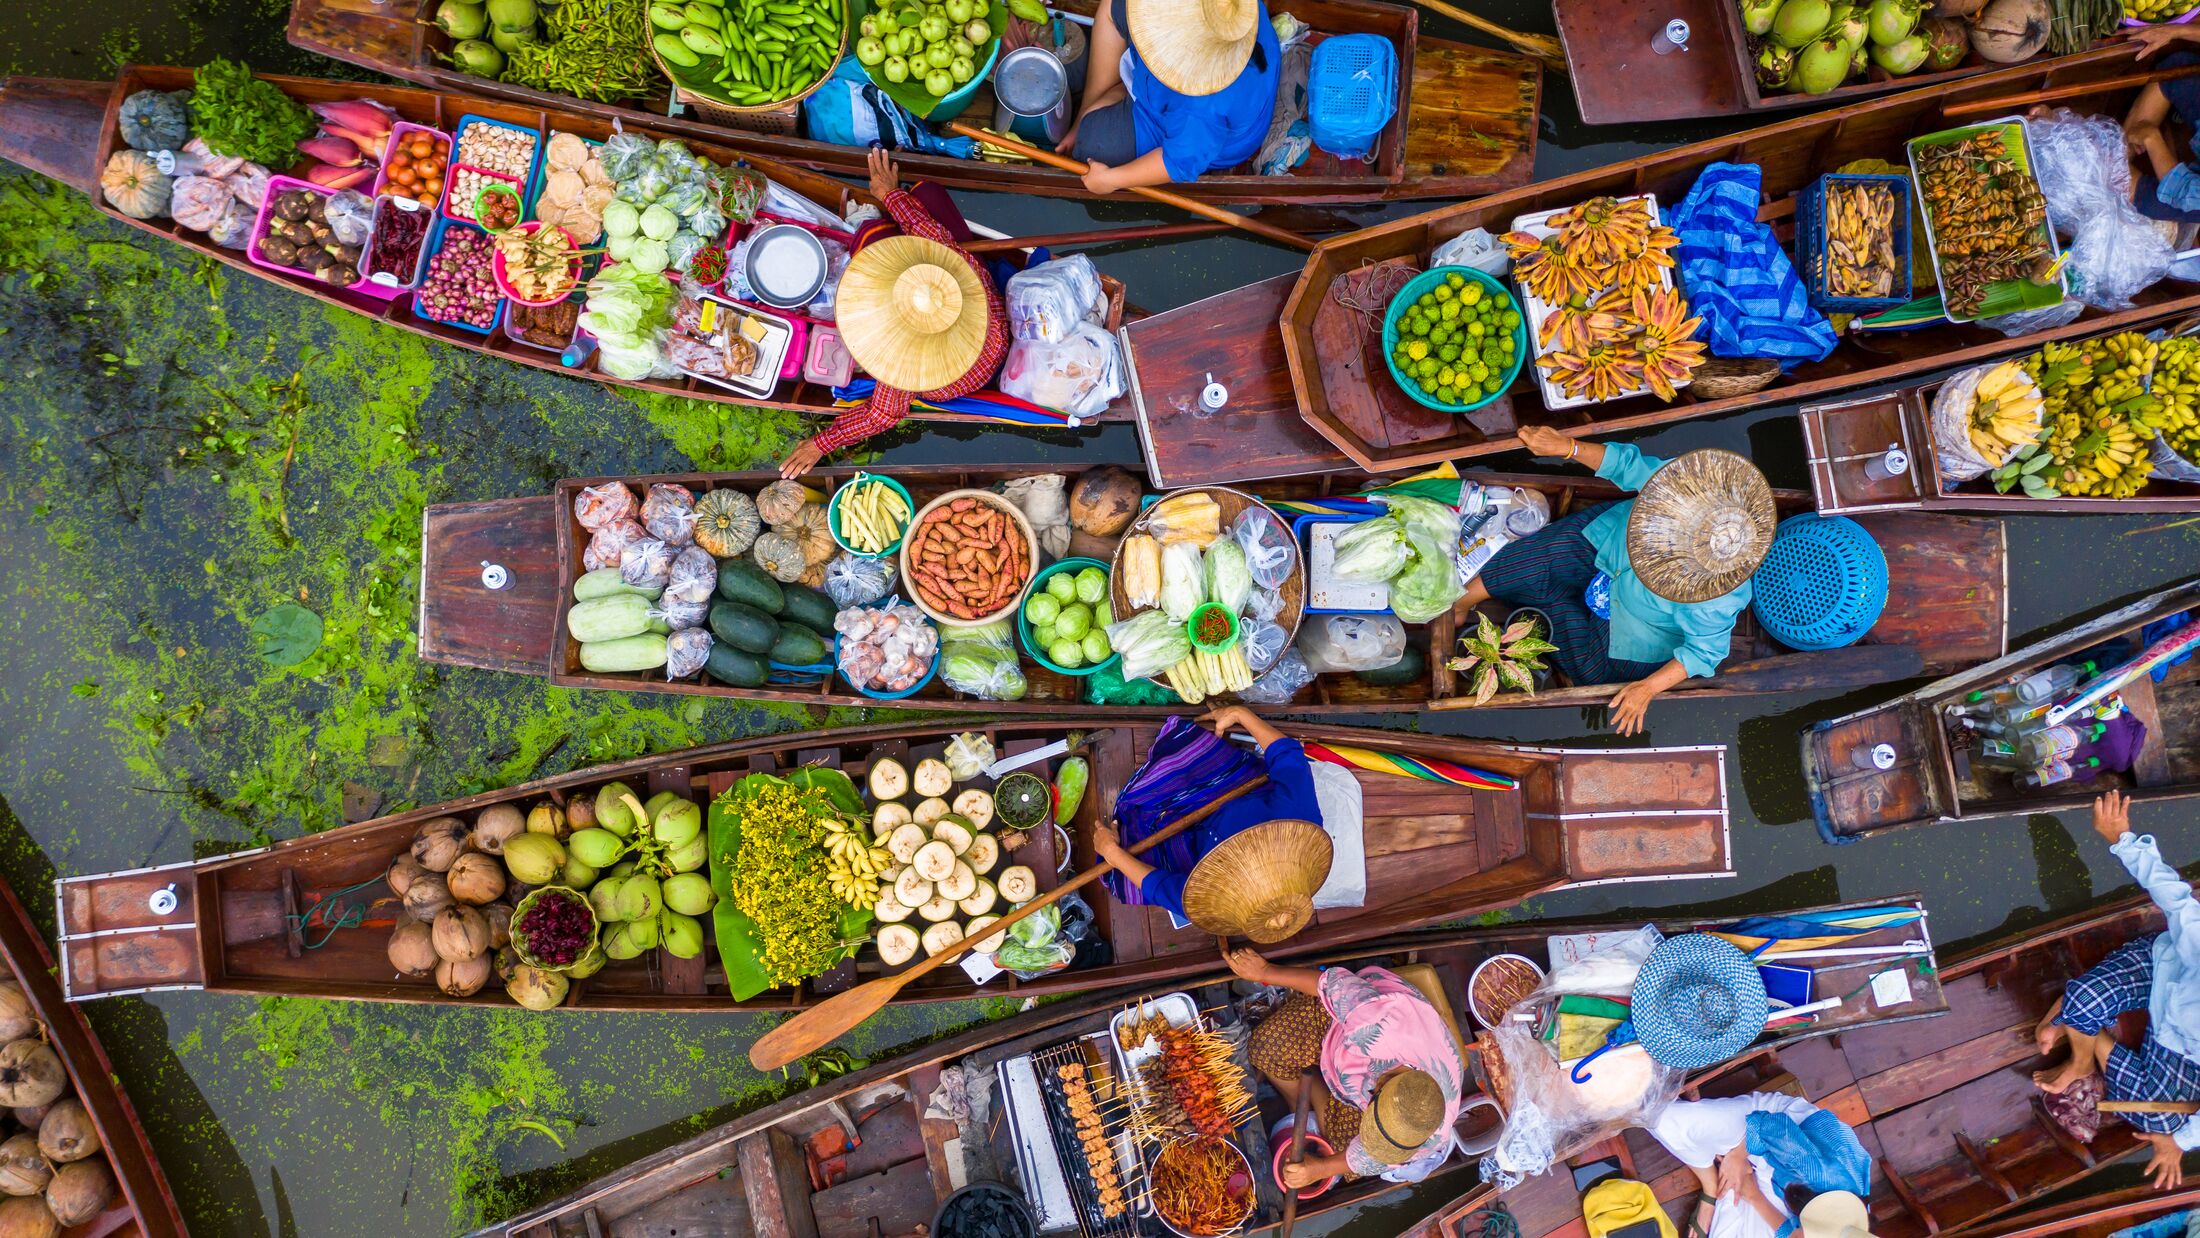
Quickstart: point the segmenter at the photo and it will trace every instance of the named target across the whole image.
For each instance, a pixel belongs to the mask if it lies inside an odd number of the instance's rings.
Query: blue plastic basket
[[[1394,116],[1397,103],[1398,52],[1390,40],[1370,32],[1327,37],[1313,47],[1308,80],[1308,113],[1313,143],[1322,150],[1341,159],[1364,159],[1373,153],[1377,137]]]
[[[424,284],[430,260],[443,246],[447,233],[462,230],[479,233],[483,231],[473,225],[439,216],[433,223],[423,246],[422,264],[411,301],[412,312],[421,319],[487,336],[494,333],[502,324],[510,302],[500,296],[493,318],[487,326],[476,326],[470,323],[447,320],[434,317],[419,299],[417,288]]]
[[[1360,515],[1337,513],[1309,513],[1294,517],[1291,526],[1294,536],[1299,540],[1302,559],[1311,565],[1311,527],[1317,524],[1333,523],[1352,524],[1375,518],[1375,514]],[[1307,614],[1338,613],[1392,613],[1387,607],[1374,611],[1315,606],[1309,599],[1303,610]]]
[[[1768,553],[1752,577],[1753,609],[1760,624],[1771,637],[1794,650],[1808,651],[1838,648],[1854,643],[1874,626],[1887,601],[1889,578],[1885,554],[1862,525],[1847,517],[1801,513],[1780,523]]]
[[[1827,313],[1874,313],[1908,303],[1911,291],[1910,182],[1906,176],[1886,174],[1851,174],[1830,173],[1823,175],[1798,194],[1793,259],[1813,306]],[[1826,246],[1824,204],[1827,188],[1836,183],[1872,183],[1889,183],[1895,193],[1894,240],[1895,281],[1887,297],[1836,297],[1826,293]]]

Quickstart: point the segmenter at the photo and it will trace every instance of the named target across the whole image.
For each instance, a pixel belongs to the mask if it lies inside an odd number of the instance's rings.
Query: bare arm
[[[1096,193],[1112,192],[1116,190],[1170,184],[1171,180],[1162,148],[1156,147],[1126,164],[1112,167],[1094,161],[1089,164],[1090,169],[1082,179],[1086,187]]]
[[[1608,706],[1611,722],[1618,734],[1629,737],[1644,730],[1648,705],[1658,695],[1689,678],[1688,672],[1679,659],[1670,660],[1646,678],[1627,684],[1616,693]]]
[[[1593,471],[1602,466],[1605,451],[1602,445],[1592,441],[1575,438],[1561,431],[1545,426],[1531,425],[1522,428],[1519,433],[1522,444],[1536,456],[1548,459],[1563,459],[1575,462]]]
[[[1203,716],[1201,720],[1210,724],[1218,736],[1226,736],[1230,729],[1242,730],[1253,740],[1260,751],[1265,752],[1272,743],[1285,738],[1281,731],[1245,706],[1234,705],[1216,709]]]
[[[1225,960],[1235,974],[1251,983],[1274,985],[1319,999],[1320,969],[1279,966],[1249,947],[1236,947],[1226,951]]]

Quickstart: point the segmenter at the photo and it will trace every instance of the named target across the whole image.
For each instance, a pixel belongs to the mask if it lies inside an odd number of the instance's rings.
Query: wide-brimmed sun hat
[[[1124,32],[1140,59],[1161,82],[1180,94],[1196,96],[1212,95],[1233,83],[1249,63],[1258,38],[1259,0],[1127,0],[1128,30]]]
[[[1726,595],[1747,581],[1768,552],[1778,521],[1771,490],[1763,475],[1751,462],[1734,452],[1704,448],[1676,457],[1655,472],[1634,499],[1626,530],[1625,544],[1633,572],[1653,594],[1678,603],[1698,603]]]
[[[1861,1197],[1851,1191],[1839,1190],[1820,1193],[1804,1205],[1797,1217],[1799,1229],[1805,1238],[1871,1238],[1869,1207]]]
[[[986,290],[968,261],[947,244],[916,236],[894,236],[866,245],[850,259],[835,295],[836,327],[852,359],[879,382],[911,392],[932,391],[965,376],[983,351],[987,322]]]
[[[1709,934],[1695,933],[1673,937],[1655,947],[1638,973],[1630,998],[1631,1019],[1638,1041],[1654,1060],[1673,1069],[1693,1070],[1719,1063],[1746,1049],[1763,1032],[1770,1002],[1757,967],[1741,949]]]
[[[1407,1070],[1383,1080],[1365,1114],[1359,1136],[1363,1150],[1380,1163],[1396,1166],[1410,1160],[1438,1129],[1443,1120],[1445,1106],[1441,1088],[1432,1075],[1420,1070]]]
[[[1201,930],[1219,936],[1243,936],[1261,945],[1282,941],[1298,933],[1313,917],[1312,899],[1328,876],[1333,857],[1333,844],[1321,826],[1301,819],[1277,819],[1249,828],[1221,842],[1199,860],[1187,878],[1183,894],[1186,916]]]

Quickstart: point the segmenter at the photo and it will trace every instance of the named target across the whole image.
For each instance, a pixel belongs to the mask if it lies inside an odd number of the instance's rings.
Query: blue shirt
[[[1293,819],[1323,823],[1308,758],[1300,741],[1289,737],[1273,741],[1262,754],[1267,783],[1220,808],[1190,831],[1196,857],[1205,855],[1221,842],[1245,830],[1272,820]],[[1162,908],[1187,921],[1183,898],[1188,872],[1177,872],[1157,865],[1140,883],[1140,893],[1146,904]]]
[[[2196,902],[2192,886],[2161,858],[2154,837],[2125,832],[2110,849],[2165,914],[2165,931],[2155,939],[2151,953],[2153,972],[2148,1004],[2148,1035],[2168,1051],[2189,1060],[2200,1060],[2200,902]],[[2190,1151],[2200,1147],[2200,1115],[2193,1116],[2173,1134],[2178,1148]]]
[[[1710,676],[1730,652],[1733,627],[1753,596],[1748,580],[1726,595],[1700,603],[1677,603],[1652,592],[1634,573],[1626,549],[1626,532],[1634,501],[1630,499],[1614,504],[1589,523],[1583,534],[1596,550],[1596,566],[1611,577],[1611,612],[1609,618],[1609,656],[1615,659],[1660,663],[1677,657],[1691,677]],[[1628,492],[1638,491],[1666,461],[1646,455],[1629,443],[1607,443],[1597,474]]]
[[[1270,124],[1279,82],[1282,56],[1265,0],[1258,7],[1256,49],[1238,78],[1214,95],[1192,96],[1179,93],[1154,76],[1132,46],[1127,84],[1131,96],[1136,148],[1141,155],[1160,147],[1170,180],[1189,183],[1207,172],[1225,170],[1248,160],[1259,150]]]

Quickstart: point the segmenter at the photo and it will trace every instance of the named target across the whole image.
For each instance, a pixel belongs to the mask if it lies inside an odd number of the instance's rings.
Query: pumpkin
[[[755,564],[781,583],[799,581],[809,565],[800,543],[788,534],[774,530],[760,534],[753,547],[751,556]]]
[[[746,494],[738,490],[728,488],[709,491],[695,502],[694,542],[712,556],[721,559],[737,557],[750,549],[762,529],[762,522],[754,501]]]
[[[189,92],[164,92],[153,90],[141,90],[127,97],[119,109],[118,126],[121,137],[128,146],[138,151],[177,150],[190,140],[190,118],[185,103]]]
[[[801,548],[806,562],[821,565],[830,560],[837,551],[837,545],[832,538],[825,506],[817,504],[804,504],[793,520],[774,526],[776,530],[794,538]]]
[[[122,150],[114,153],[101,173],[100,182],[105,200],[124,215],[140,220],[151,219],[167,213],[173,192],[173,180],[162,173],[149,155],[137,150]]]
[[[792,522],[810,500],[809,493],[801,484],[791,480],[782,479],[771,483],[761,490],[756,497],[756,506],[764,522],[775,527]]]
[[[798,582],[813,589],[822,590],[827,576],[828,560],[819,560],[811,563],[798,578]]]

